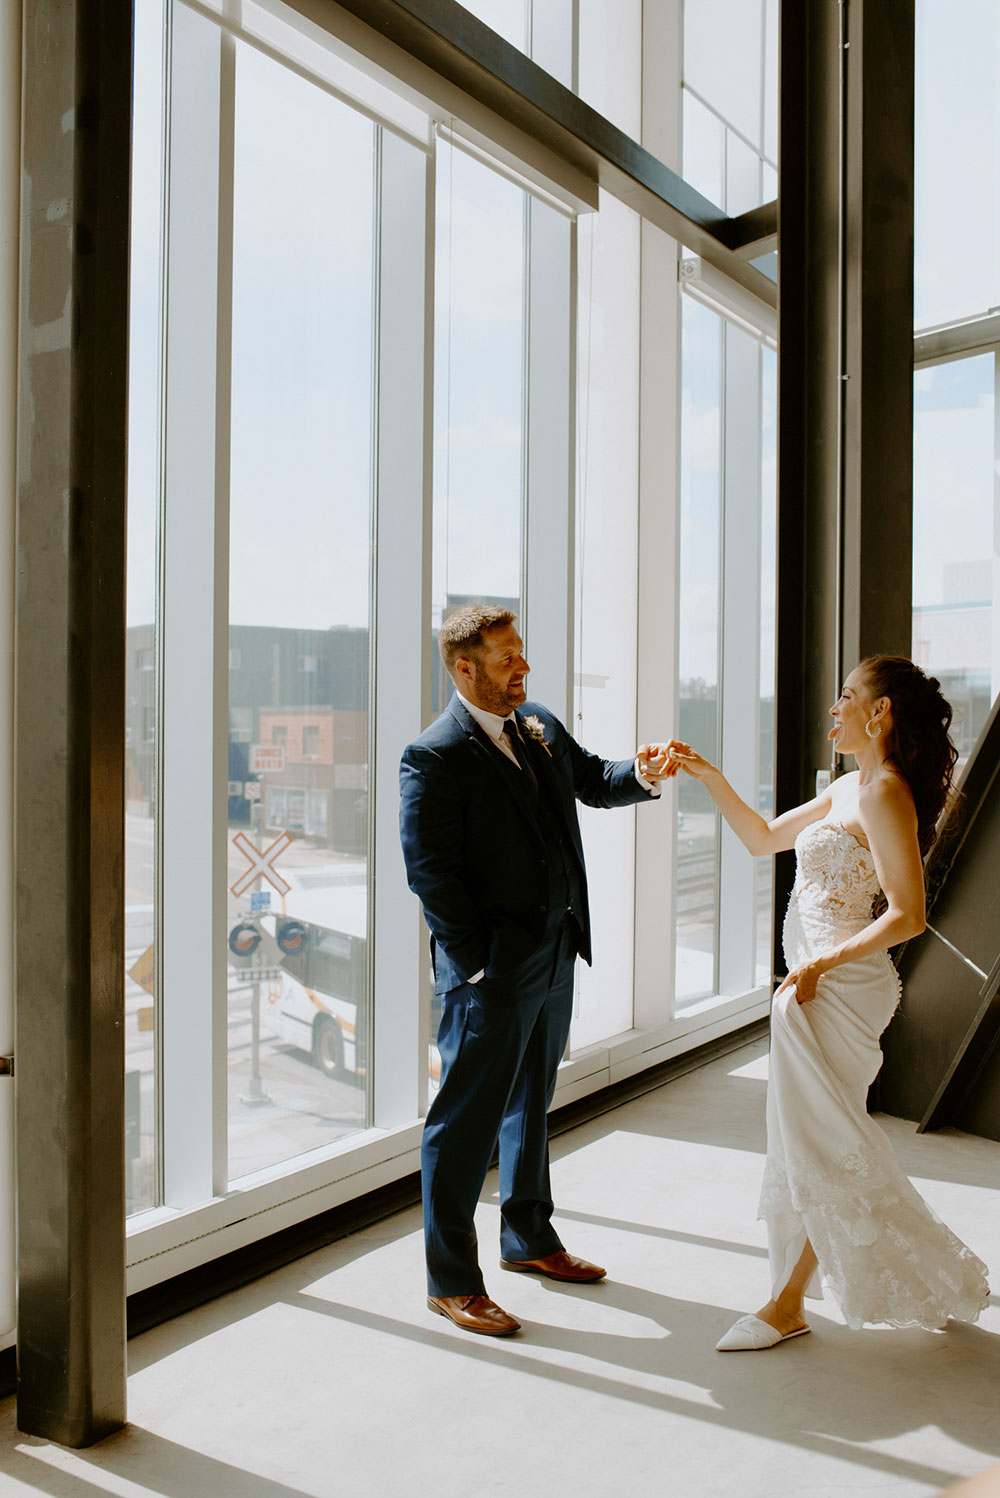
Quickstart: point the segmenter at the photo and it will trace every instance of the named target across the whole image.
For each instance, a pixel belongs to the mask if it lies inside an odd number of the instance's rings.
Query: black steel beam
[[[18,1423],[21,1430],[71,1446],[87,1446],[125,1421],[125,1242],[123,1066],[125,533],[128,275],[132,17],[130,0],[25,0],[19,427],[17,523],[18,565],[15,728],[18,1237]]]
[[[782,4],[780,31],[780,203],[778,518],[778,626],[776,774],[777,807],[782,810],[815,794],[815,773],[831,765],[828,710],[846,673],[866,654],[881,651],[909,653],[911,635],[913,196],[913,0],[853,0],[849,8],[829,0],[817,5]],[[776,876],[776,907],[783,910],[795,871],[792,858],[780,856]]]
[[[504,143],[504,129],[516,131],[524,143],[539,142],[552,155],[723,270],[771,306],[776,303],[775,285],[735,252],[769,220],[767,213],[751,227],[743,218],[733,220],[639,144],[454,0],[289,0],[295,10],[401,80],[426,99],[490,134],[491,120],[499,124],[498,143]]]
[[[956,1051],[941,1081],[918,1126],[918,1132],[933,1130],[956,1123],[974,1093],[978,1079],[991,1058],[1000,1038],[1000,957],[999,955],[979,994],[979,1006],[971,1024]]]
[[[797,5],[786,1],[780,8],[779,235],[781,262],[779,287],[778,434],[775,804],[780,813],[814,794],[815,774],[831,758],[819,730],[835,671],[834,635],[837,604],[837,512],[839,265],[838,45],[836,5]],[[778,855],[775,872],[775,911],[783,913],[794,879],[794,854]],[[784,972],[780,917],[775,923],[774,970]]]
[[[919,1120],[922,1130],[952,1125],[1000,1138],[1000,1099],[988,1073],[995,1066],[1000,1024],[1000,699],[996,701],[959,783],[961,795],[927,862],[929,930],[904,946],[898,958],[903,987],[903,1001],[883,1040],[884,1062],[878,1085],[879,1107],[901,1116]]]
[[[777,248],[778,234],[778,201],[773,200],[729,220],[725,232],[726,241],[731,249],[739,252],[745,259],[769,253]]]
[[[844,673],[866,655],[879,652],[910,654],[912,625],[913,300],[914,268],[914,0],[853,0],[845,9],[850,20],[847,65],[845,333],[844,516],[844,595],[842,612],[842,657]]]

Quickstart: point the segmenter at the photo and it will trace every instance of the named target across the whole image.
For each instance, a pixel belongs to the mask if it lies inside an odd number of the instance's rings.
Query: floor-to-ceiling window
[[[962,0],[946,12],[929,0],[917,4],[915,183],[915,326],[913,596],[913,656],[920,665],[939,678],[955,712],[953,734],[963,759],[969,754],[1000,687],[1000,611],[996,606],[1000,576],[1000,251],[1000,14],[990,0]]]
[[[527,195],[522,187],[442,133],[437,142],[435,211],[433,537],[431,628],[432,709],[435,715],[444,709],[454,689],[436,646],[440,626],[457,607],[473,602],[493,604],[511,610],[523,635],[523,519],[525,504],[525,364]],[[430,1011],[430,1086],[435,1087],[441,1070],[434,1038],[441,1011],[435,998]],[[498,5],[482,18],[499,23]]]
[[[721,755],[719,704],[721,665],[721,593],[723,470],[723,366],[725,323],[719,315],[687,298],[683,308],[681,460],[681,556],[679,655],[679,736],[717,764]],[[676,997],[680,1004],[717,992],[719,814],[705,788],[686,776],[677,786],[677,902]]]
[[[687,0],[684,6],[683,101],[683,161],[685,178],[733,216],[777,197],[777,61],[778,0]]]
[[[127,973],[131,1209],[183,1207],[365,1129],[370,1117],[369,780],[375,289],[378,204],[378,126],[330,87],[319,56],[311,79],[253,34],[234,36],[184,4],[171,4],[137,28],[136,152],[130,468]]]
[[[603,195],[597,213],[584,216],[577,229],[578,355],[575,646],[575,734],[588,749],[614,760],[634,753],[637,683],[637,592],[640,287],[640,220],[629,208]],[[576,1050],[632,1028],[635,837],[635,812],[580,808],[581,827],[587,856],[595,959],[593,968],[580,967],[571,1044]],[[635,138],[641,133],[640,96],[632,84],[641,64],[641,25],[637,5],[594,6],[581,16],[578,88],[591,104]]]
[[[938,679],[955,712],[953,734],[962,757],[969,754],[1000,685],[1000,660],[996,648],[993,610],[996,566],[995,501],[997,448],[996,353],[991,351],[916,370],[914,400],[914,497],[913,658]]]
[[[777,815],[774,792],[775,739],[776,731],[775,715],[777,506],[777,352],[766,346],[761,351],[760,559],[759,674],[757,697],[757,808],[767,820]],[[773,864],[770,859],[755,860],[756,894],[756,982],[769,984],[772,970]]]
[[[532,669],[531,688],[587,746],[610,758],[632,758],[650,700],[663,705],[642,736],[681,731],[709,747],[748,796],[769,797],[773,637],[773,367],[768,320],[751,297],[741,318],[679,279],[680,246],[613,195],[569,187],[373,68],[362,68],[283,8],[246,7],[238,19],[187,0],[166,0],[137,35],[136,168],[130,495],[128,989],[133,1267],[141,1284],[415,1168],[421,1116],[436,1075],[427,942],[406,884],[395,831],[398,753],[448,700],[435,637],[450,609],[467,600],[498,600],[517,612]],[[754,1011],[771,921],[767,870],[733,858],[713,811],[687,804],[693,787],[668,786],[658,807],[582,814],[594,918],[595,967],[581,972],[564,1099],[656,1059],[657,1047],[695,1044],[699,1026]],[[481,16],[638,140],[650,128],[640,7],[533,7],[483,5]],[[725,146],[737,173],[740,144],[757,151],[756,188],[767,195],[764,114],[758,132]],[[679,26],[659,113],[682,112]]]
[[[125,1010],[126,1196],[130,1213],[154,1206],[161,1198],[159,1138],[159,1037],[157,1014],[159,959],[155,919],[159,847],[157,804],[160,789],[157,716],[159,701],[157,622],[160,463],[162,256],[164,8],[153,2],[136,12],[134,49],[135,69],[130,290],[129,484],[126,667]]]
[[[453,609],[465,603],[486,602],[506,607],[520,616],[522,583],[522,512],[524,496],[524,364],[526,195],[524,190],[458,146],[441,139],[437,149],[435,223],[435,332],[434,555],[431,620],[434,639],[435,711],[443,709],[453,687],[436,654],[437,630]]]
[[[721,287],[696,256],[686,256],[681,267],[684,292],[681,382],[678,676],[678,719],[681,735],[722,766],[742,795],[766,815],[773,815],[774,628],[776,516],[776,330],[773,310],[758,299]],[[682,158],[684,177],[732,215],[775,198],[777,137],[777,6],[769,0],[744,5],[714,0],[685,6],[682,89]],[[751,861],[724,825],[702,785],[682,779],[677,792],[675,1000],[679,1010],[768,981],[771,927],[771,860]],[[761,270],[772,280],[777,274],[775,254],[759,256]]]
[[[232,1180],[320,1146],[365,1125],[368,1058],[368,789],[375,129],[370,120],[249,46],[238,45],[235,60],[229,476],[228,792],[226,889],[229,956],[227,986],[229,1176]]]

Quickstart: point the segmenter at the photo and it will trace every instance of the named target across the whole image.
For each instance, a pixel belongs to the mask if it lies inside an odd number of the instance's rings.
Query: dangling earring
[[[876,722],[874,716],[865,724],[865,730],[866,734],[870,739],[874,740],[880,737],[882,732],[881,724]]]

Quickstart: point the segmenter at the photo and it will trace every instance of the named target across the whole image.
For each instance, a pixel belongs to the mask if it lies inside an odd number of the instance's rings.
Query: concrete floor
[[[977,1326],[953,1325],[945,1332],[846,1329],[830,1298],[810,1313],[815,1334],[762,1354],[717,1355],[713,1344],[734,1318],[765,1299],[766,1263],[762,1225],[754,1222],[762,1162],[766,1054],[760,1042],[714,1062],[556,1140],[553,1151],[560,1228],[569,1249],[608,1265],[611,1278],[598,1286],[575,1288],[502,1273],[495,1266],[498,1216],[492,1176],[480,1210],[480,1238],[490,1292],[525,1324],[519,1337],[500,1342],[465,1335],[425,1310],[419,1212],[405,1212],[131,1342],[130,1429],[78,1454],[16,1435],[12,1401],[0,1406],[0,1496],[39,1492],[58,1498],[149,1498],[322,1498],[404,1494],[410,1497],[661,1494],[668,1498],[781,1498],[785,1495],[927,1495],[1000,1459],[1000,1295]],[[886,1119],[885,1123],[906,1168],[934,1207],[987,1262],[1000,1260],[1000,1145],[956,1134],[916,1137],[912,1125]]]

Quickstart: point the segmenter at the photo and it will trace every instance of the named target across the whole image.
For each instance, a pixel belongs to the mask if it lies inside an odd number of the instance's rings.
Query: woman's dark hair
[[[918,838],[921,855],[925,857],[934,840],[937,823],[951,793],[958,752],[948,734],[954,713],[951,706],[941,693],[939,680],[926,674],[907,657],[874,654],[861,662],[859,667],[871,698],[888,697],[892,705],[892,728],[888,746],[888,756],[907,781],[913,796],[918,818]]]

